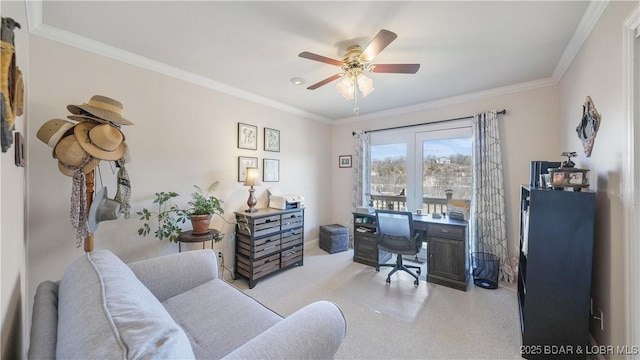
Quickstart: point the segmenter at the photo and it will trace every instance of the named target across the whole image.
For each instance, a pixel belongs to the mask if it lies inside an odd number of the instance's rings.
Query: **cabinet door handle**
[[[441,229],[441,232],[446,233],[450,232],[446,229]]]

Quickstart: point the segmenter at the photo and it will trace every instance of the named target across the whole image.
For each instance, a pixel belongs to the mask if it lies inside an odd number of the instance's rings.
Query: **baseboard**
[[[319,248],[319,238],[315,238],[304,242],[304,249],[305,251],[312,248]]]

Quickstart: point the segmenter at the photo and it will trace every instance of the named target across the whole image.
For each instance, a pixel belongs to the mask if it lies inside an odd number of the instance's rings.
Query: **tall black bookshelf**
[[[568,358],[584,359],[589,341],[589,325],[595,210],[595,193],[587,191],[569,191],[533,188],[522,186],[520,204],[520,249],[518,283],[518,293],[522,338],[522,357],[529,359]]]

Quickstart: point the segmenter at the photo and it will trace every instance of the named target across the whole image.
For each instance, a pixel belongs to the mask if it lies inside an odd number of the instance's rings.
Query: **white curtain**
[[[492,254],[498,257],[500,262],[500,280],[514,282],[514,274],[510,264],[507,246],[505,208],[502,157],[497,114],[495,110],[476,114],[473,119],[473,168],[472,191],[471,242],[472,251]]]
[[[352,189],[352,211],[356,211],[358,207],[366,206],[368,199],[367,193],[369,192],[370,186],[369,168],[370,164],[370,135],[362,130],[357,130],[353,132],[354,146],[354,155],[352,161],[353,170]],[[353,233],[354,227],[352,215],[349,222],[350,226],[350,247],[353,247]]]

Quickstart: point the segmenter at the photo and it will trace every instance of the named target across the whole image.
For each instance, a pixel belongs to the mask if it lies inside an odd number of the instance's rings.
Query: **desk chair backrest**
[[[378,246],[388,251],[405,254],[416,254],[419,250],[419,242],[417,241],[413,226],[412,216],[411,212],[403,212],[383,210],[377,210],[376,215],[378,235]]]

